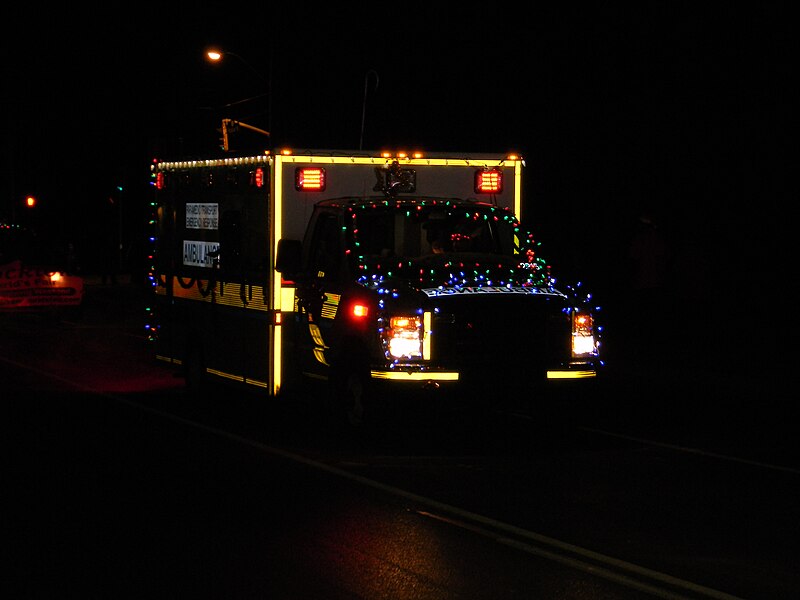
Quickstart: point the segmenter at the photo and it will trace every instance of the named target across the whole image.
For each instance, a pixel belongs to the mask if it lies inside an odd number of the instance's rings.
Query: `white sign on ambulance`
[[[219,242],[214,242],[187,240],[183,240],[183,265],[190,266],[205,267],[209,268],[213,266],[214,258],[213,254],[217,252],[219,248]]]
[[[218,221],[219,209],[217,203],[186,203],[185,227],[189,229],[218,230]]]

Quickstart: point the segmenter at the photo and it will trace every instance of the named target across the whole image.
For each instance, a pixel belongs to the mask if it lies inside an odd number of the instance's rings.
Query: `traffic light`
[[[220,145],[221,149],[227,152],[230,150],[229,135],[238,131],[240,122],[232,119],[224,118],[226,119],[222,119],[221,128],[217,131],[220,131],[222,135],[220,139],[221,144]]]
[[[33,196],[27,196],[26,199],[26,206],[31,208],[35,206],[37,202],[35,197]]]
[[[222,119],[221,131],[222,135],[220,139],[222,151],[223,149],[226,153],[229,149],[228,136],[228,119]]]

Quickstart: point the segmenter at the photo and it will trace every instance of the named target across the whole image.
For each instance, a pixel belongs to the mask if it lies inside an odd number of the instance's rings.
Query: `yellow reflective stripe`
[[[206,371],[209,375],[215,376],[259,387],[266,388],[268,384],[262,381],[243,377],[244,376],[228,373],[217,369],[207,368]]]
[[[183,277],[173,276],[173,296],[180,299],[205,302],[213,302],[217,304],[266,312],[269,310],[264,292],[264,288],[260,286],[231,282],[216,282],[211,288],[209,280],[190,280],[188,285]],[[159,286],[156,290],[157,294],[162,295],[166,294],[166,289]],[[244,302],[242,298],[242,290],[244,286]]]
[[[459,380],[459,372],[425,372],[415,371],[411,372],[405,371],[385,371],[371,370],[371,377],[377,379],[386,379],[398,381],[455,381]]]
[[[322,318],[335,319],[338,309],[341,296],[338,294],[326,293],[320,315]]]
[[[422,352],[424,360],[430,360],[431,356],[431,330],[432,314],[429,310],[423,313],[423,341]]]
[[[592,378],[596,377],[596,371],[581,370],[579,371],[547,371],[547,379],[569,379]]]
[[[280,304],[279,309],[284,312],[296,312],[295,303],[295,299],[296,287],[282,287],[280,294]]]

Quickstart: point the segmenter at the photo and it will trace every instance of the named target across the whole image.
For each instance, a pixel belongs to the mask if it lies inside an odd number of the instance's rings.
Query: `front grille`
[[[464,378],[493,376],[514,378],[527,377],[544,377],[545,371],[570,359],[571,325],[569,316],[563,309],[563,300],[557,297],[524,296],[497,298],[449,298],[439,303],[439,311],[435,313],[432,322],[432,353],[434,361],[441,367],[460,370]]]

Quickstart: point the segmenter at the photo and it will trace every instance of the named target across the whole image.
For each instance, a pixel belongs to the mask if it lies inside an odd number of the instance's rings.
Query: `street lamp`
[[[221,62],[225,56],[230,56],[238,60],[243,64],[265,83],[268,85],[269,83],[262,73],[254,67],[242,57],[235,53],[228,51],[224,51],[216,49],[211,49],[206,52],[207,59],[212,62],[216,63]]]
[[[262,72],[254,67],[239,54],[233,52],[212,48],[206,51],[206,58],[213,63],[219,63],[226,57],[231,57],[239,61],[250,71],[257,76],[260,81],[266,86],[268,92],[228,104],[227,106],[231,106],[260,98],[271,96],[271,80],[265,77]],[[267,110],[268,132],[239,123],[247,128],[255,130],[268,135],[271,130],[271,120],[272,104],[270,97],[267,103]],[[270,70],[270,79],[271,77],[271,68]]]

